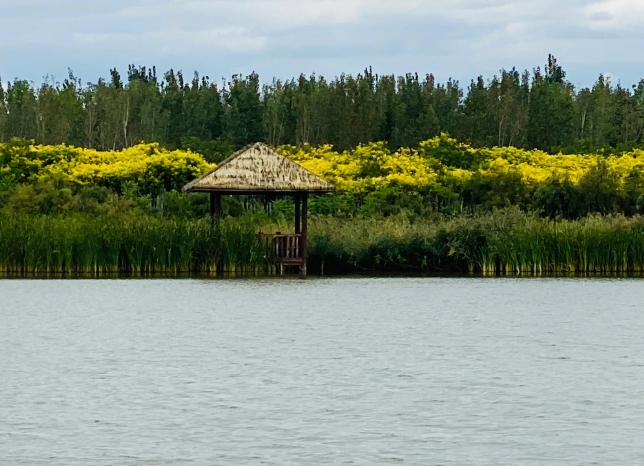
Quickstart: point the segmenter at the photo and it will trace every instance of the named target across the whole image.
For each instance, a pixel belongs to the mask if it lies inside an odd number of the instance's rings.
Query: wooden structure
[[[295,230],[293,235],[276,234],[268,239],[272,242],[275,263],[283,273],[284,266],[299,266],[301,276],[306,276],[307,269],[308,201],[309,195],[330,192],[335,190],[334,186],[328,183],[299,165],[280,155],[264,143],[256,143],[243,148],[221,163],[214,169],[188,184],[182,189],[186,192],[210,192],[210,212],[215,222],[221,215],[221,195],[289,195],[295,198]]]

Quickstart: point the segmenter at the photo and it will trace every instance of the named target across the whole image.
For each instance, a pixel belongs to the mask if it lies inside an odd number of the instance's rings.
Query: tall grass
[[[149,216],[128,216],[124,215],[99,217],[76,215],[63,217],[10,215],[2,214],[0,218],[0,272],[13,273],[83,273],[100,274],[121,272],[134,274],[194,272],[240,272],[268,270],[272,267],[265,244],[256,236],[256,222],[248,219],[240,220],[226,219],[214,228],[208,219],[196,220],[171,219]]]
[[[644,217],[591,217],[576,221],[554,221],[513,210],[508,210],[476,218],[460,218],[445,220],[409,220],[402,217],[345,221],[333,218],[318,219],[312,230],[309,269],[334,273],[352,271],[370,271],[480,272],[490,274],[512,274],[638,272],[644,271]]]
[[[340,219],[332,217],[319,217],[311,220],[309,246],[309,272],[332,274],[363,271],[400,272],[481,272],[491,274],[514,274],[644,272],[644,217],[591,217],[577,221],[554,221],[511,210],[476,218],[432,219],[412,219],[405,217]],[[250,215],[241,219],[225,218],[214,228],[208,219],[193,220],[129,215],[108,215],[104,216],[74,215],[61,217],[2,214],[0,218],[0,273],[85,273],[94,274],[121,273],[138,274],[167,273],[274,272],[270,250],[257,234],[260,229],[266,232],[277,226],[264,225],[266,218]],[[289,231],[288,225],[279,225],[280,230]]]

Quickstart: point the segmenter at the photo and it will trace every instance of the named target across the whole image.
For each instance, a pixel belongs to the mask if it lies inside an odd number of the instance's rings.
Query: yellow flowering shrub
[[[0,178],[11,178],[17,183],[29,181],[35,175],[39,174],[44,167],[64,161],[73,160],[78,154],[79,149],[63,145],[59,146],[35,146],[25,142],[18,141],[5,144],[0,144]]]
[[[213,167],[205,161],[201,155],[187,151],[170,151],[163,149],[157,144],[141,144],[119,151],[102,151],[64,146],[28,146],[0,148],[0,174],[16,176],[21,181],[36,180],[45,181],[52,178],[61,179],[80,186],[98,185],[120,191],[125,183],[136,183],[142,193],[157,193],[162,189],[168,190],[179,189],[189,181]]]
[[[364,195],[377,190],[395,187],[411,188],[421,190],[435,186],[439,176],[432,168],[430,163],[416,152],[409,149],[404,149],[391,153],[383,142],[378,142],[359,146],[351,151],[335,152],[330,145],[324,145],[316,148],[308,145],[299,148],[292,146],[282,146],[278,148],[278,152],[287,157],[336,186],[338,192],[359,195]]]
[[[341,206],[373,204],[376,210],[396,203],[414,208],[431,203],[435,206],[447,205],[457,199],[461,205],[505,206],[512,203],[528,208],[561,210],[565,208],[607,211],[619,205],[623,211],[644,213],[644,151],[637,150],[619,155],[552,155],[536,150],[524,150],[511,147],[475,148],[457,141],[444,134],[420,143],[417,148],[405,148],[392,152],[384,142],[368,143],[340,153],[328,145],[280,146],[278,152],[336,186]],[[80,186],[105,186],[120,193],[127,183],[135,183],[142,194],[154,194],[163,190],[180,189],[185,183],[213,168],[201,155],[188,151],[169,151],[156,144],[142,144],[120,151],[101,151],[63,146],[35,146],[20,141],[0,145],[0,189],[8,183],[22,183],[39,180],[58,179]]]
[[[644,212],[644,151],[638,150],[617,156],[593,155],[553,155],[537,150],[523,150],[512,147],[474,148],[444,135],[422,142],[414,149],[404,148],[392,153],[383,142],[362,145],[350,151],[338,152],[328,145],[314,147],[306,145],[302,147],[282,146],[278,151],[336,186],[339,194],[349,194],[369,201],[377,198],[381,205],[383,197],[394,196],[397,200],[387,202],[408,202],[410,194],[432,195],[433,202],[438,202],[435,194],[447,204],[460,197],[462,205],[504,206],[514,204],[533,209],[581,209],[606,211],[619,204],[624,212]]]
[[[426,188],[439,189],[443,186],[463,189],[474,180],[493,180],[509,176],[518,180],[529,190],[556,180],[569,182],[577,186],[600,162],[605,161],[611,175],[623,181],[635,170],[644,170],[644,151],[636,151],[619,156],[606,157],[602,155],[550,155],[539,150],[530,151],[509,147],[486,149],[475,149],[443,135],[421,143],[417,149],[404,148],[391,154],[384,143],[373,143],[360,146],[351,151],[337,152],[329,145],[314,147],[306,144],[302,147],[282,146],[277,151],[335,185],[339,192],[359,195],[396,186],[421,190]],[[461,155],[467,163],[449,163],[450,160],[457,160]],[[470,168],[462,168],[458,165],[470,165]]]

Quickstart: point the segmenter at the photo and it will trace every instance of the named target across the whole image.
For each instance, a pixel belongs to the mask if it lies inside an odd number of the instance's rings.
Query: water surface
[[[304,464],[582,465],[591,464],[631,465],[644,463],[644,280],[563,279],[383,278],[379,279],[245,280],[0,280],[0,465],[193,465]]]

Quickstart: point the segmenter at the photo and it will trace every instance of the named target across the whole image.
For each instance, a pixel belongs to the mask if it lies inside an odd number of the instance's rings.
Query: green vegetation
[[[485,273],[624,272],[641,271],[644,263],[644,218],[639,216],[644,206],[644,153],[638,150],[618,155],[555,155],[512,148],[476,149],[443,135],[421,143],[418,147],[391,152],[384,143],[374,143],[339,153],[328,146],[280,147],[280,152],[337,185],[337,193],[312,198],[309,255],[311,273],[340,273],[366,271],[399,272],[481,272]],[[18,140],[0,147],[0,271],[8,273],[157,273],[272,272],[267,244],[259,239],[257,232],[291,231],[292,199],[225,197],[223,221],[214,229],[208,217],[208,195],[186,195],[177,191],[183,184],[211,167],[200,155],[187,151],[168,151],[155,144],[140,145],[121,151],[106,152],[62,146],[36,146]]]
[[[257,232],[291,231],[292,199],[275,197],[223,199],[223,221],[214,229],[208,218],[208,195],[184,195],[179,189],[248,142],[265,141],[278,147],[279,152],[337,186],[337,193],[311,198],[309,268],[312,273],[383,272],[585,273],[642,271],[644,257],[644,81],[631,89],[612,85],[602,76],[591,89],[574,89],[553,56],[545,67],[530,74],[507,70],[487,81],[480,77],[464,91],[456,81],[438,85],[432,76],[376,76],[372,72],[330,80],[303,77],[260,87],[258,76],[234,77],[221,88],[197,76],[189,83],[172,70],[159,79],[155,70],[131,67],[125,83],[114,69],[110,80],[83,86],[72,75],[61,84],[47,82],[38,87],[19,79],[0,87],[0,271],[10,273],[151,273],[272,271],[269,255]]]
[[[272,145],[330,144],[340,151],[376,141],[387,141],[390,150],[417,146],[421,141],[446,133],[475,147],[511,147],[570,153],[605,152],[629,150],[642,145],[644,134],[644,80],[631,88],[613,84],[601,74],[592,87],[575,88],[555,58],[550,56],[544,67],[532,71],[502,70],[493,77],[479,77],[464,85],[456,81],[436,82],[433,75],[408,74],[404,76],[379,75],[368,69],[356,76],[343,74],[333,79],[312,75],[260,84],[259,75],[235,76],[220,86],[196,74],[191,79],[172,69],[161,76],[154,68],[130,67],[125,76],[112,69],[107,80],[84,84],[70,71],[68,78],[60,82],[50,80],[37,84],[18,79],[0,85],[0,143],[19,138],[46,145],[66,144],[105,151],[131,147],[143,141],[156,142],[169,149],[190,149],[204,155],[209,162],[219,162],[234,149],[249,143],[264,141]]]
[[[411,222],[403,217],[391,217],[387,219],[365,219],[347,222],[331,218],[320,219],[312,226],[311,269],[332,272],[354,271],[417,272],[476,272],[506,274],[523,273],[541,274],[567,272],[577,273],[642,272],[644,265],[644,217],[592,217],[577,221],[554,221],[523,213],[514,208],[478,217],[428,220]]]
[[[511,209],[479,217],[410,219],[402,215],[383,218],[340,219],[326,216],[312,219],[309,257],[311,273],[384,272],[476,272],[510,274],[519,273],[541,274],[567,272],[581,273],[644,272],[644,217],[591,217],[577,221],[552,221]],[[268,258],[267,245],[259,239],[257,232],[261,225],[265,232],[289,228],[286,224],[273,224],[261,214],[225,218],[218,229],[213,229],[207,219],[185,219],[119,214],[96,217],[91,215],[43,216],[5,214],[0,217],[0,273],[87,273],[99,275],[118,272],[136,274],[192,272],[206,273],[225,272],[275,272]]]
[[[267,245],[259,240],[257,233],[257,222],[251,219],[226,219],[215,230],[208,219],[190,220],[172,219],[126,214],[95,216],[78,214],[65,216],[37,216],[5,214],[0,217],[0,271],[18,273],[46,273],[57,272],[102,274],[120,272],[138,274],[151,273],[206,272],[228,271],[241,272],[268,270],[267,255]]]
[[[492,148],[475,148],[442,134],[411,148],[402,148],[392,153],[383,142],[362,145],[347,151],[336,151],[330,146],[280,146],[277,151],[337,186],[337,193],[314,198],[310,210],[312,214],[344,217],[406,215],[423,217],[439,214],[449,217],[480,215],[510,206],[552,218],[578,219],[594,214],[631,216],[644,213],[644,150],[637,150],[616,154],[548,154],[541,151],[502,147]],[[75,212],[98,215],[137,207],[149,215],[200,218],[208,211],[208,200],[203,196],[185,196],[178,191],[190,180],[213,167],[200,154],[181,150],[168,151],[157,144],[142,144],[119,151],[101,151],[64,146],[35,146],[23,140],[0,145],[0,209],[25,214],[63,214]],[[227,214],[238,215],[250,201],[246,199],[227,199],[224,206]],[[263,199],[270,211],[287,213],[288,202]]]

